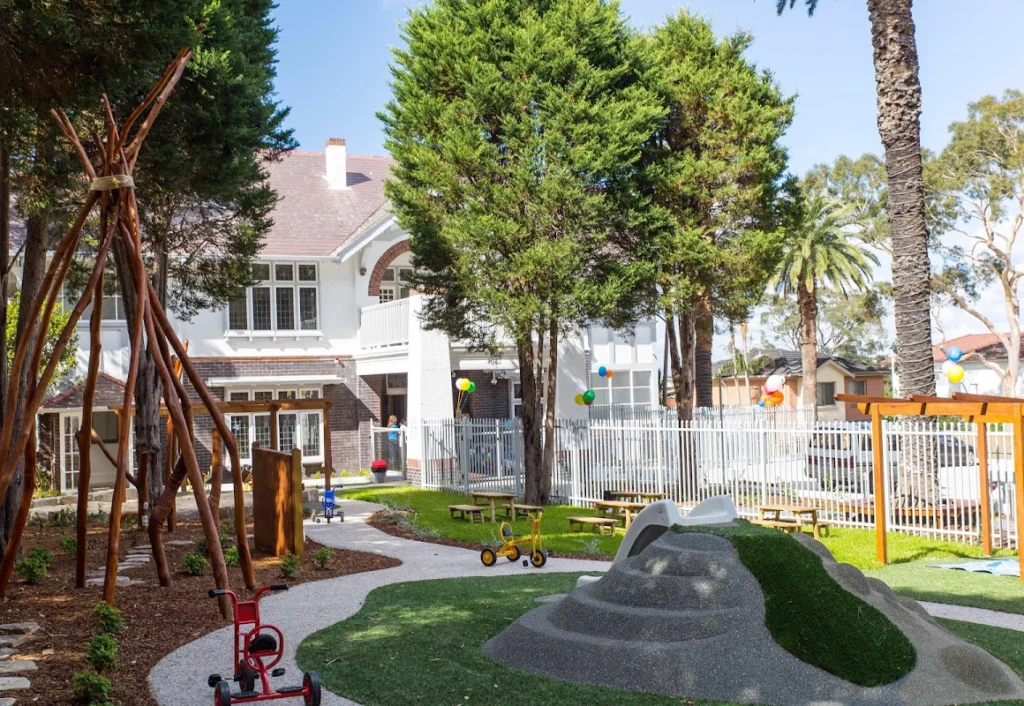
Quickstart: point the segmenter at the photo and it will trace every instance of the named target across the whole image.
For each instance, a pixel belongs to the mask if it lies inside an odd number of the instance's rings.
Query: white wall
[[[964,392],[975,394],[1004,395],[1001,375],[984,366],[980,361],[974,360],[970,361],[961,361],[960,365],[965,370],[965,375],[962,381],[955,385],[951,384],[946,375],[941,371],[941,363],[935,365],[936,394],[940,396],[948,396],[953,392]],[[1017,382],[1017,395],[1024,394],[1024,376],[1020,376]]]

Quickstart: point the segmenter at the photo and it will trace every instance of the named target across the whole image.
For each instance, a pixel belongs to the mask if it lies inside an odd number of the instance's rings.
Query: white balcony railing
[[[409,341],[410,299],[401,299],[394,301],[362,308],[361,312],[360,335],[360,344],[363,349],[379,348],[383,347],[407,345]]]

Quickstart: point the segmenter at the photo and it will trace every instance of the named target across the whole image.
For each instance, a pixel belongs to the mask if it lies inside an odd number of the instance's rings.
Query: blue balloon
[[[605,377],[607,373],[607,368],[604,366],[600,366],[598,370],[598,373],[601,378]]]
[[[758,406],[761,407],[765,407],[766,403],[765,404],[765,400],[762,399],[758,401]]]
[[[948,359],[954,363],[959,362],[963,355],[962,350],[956,346],[952,346],[946,350],[946,354]]]

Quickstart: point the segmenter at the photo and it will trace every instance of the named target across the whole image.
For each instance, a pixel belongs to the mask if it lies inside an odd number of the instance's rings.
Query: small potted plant
[[[386,481],[387,467],[387,461],[380,459],[371,462],[371,470],[373,477],[375,483],[383,483]]]

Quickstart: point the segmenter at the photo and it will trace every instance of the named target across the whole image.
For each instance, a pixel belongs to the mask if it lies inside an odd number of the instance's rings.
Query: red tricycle
[[[240,685],[240,691],[232,695],[230,683],[218,674],[208,676],[208,685],[214,689],[214,706],[227,706],[288,698],[302,697],[306,706],[318,706],[321,702],[321,687],[318,674],[313,671],[304,673],[302,685],[274,689],[270,683],[270,678],[284,676],[285,668],[273,668],[281,660],[284,650],[284,640],[280,628],[260,621],[259,600],[266,591],[287,591],[287,585],[264,586],[257,590],[252,601],[240,601],[232,591],[220,589],[209,590],[209,597],[229,596],[232,602],[234,617],[234,651],[232,657],[235,670],[232,680]],[[260,681],[261,691],[255,691],[257,677]]]

